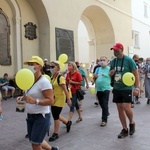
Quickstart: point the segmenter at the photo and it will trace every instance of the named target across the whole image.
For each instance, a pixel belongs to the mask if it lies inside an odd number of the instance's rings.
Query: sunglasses
[[[50,66],[50,68],[54,68],[56,66]]]

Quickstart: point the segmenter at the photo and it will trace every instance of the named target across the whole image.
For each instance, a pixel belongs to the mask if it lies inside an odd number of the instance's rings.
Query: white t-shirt
[[[49,89],[52,89],[52,86],[50,82],[43,76],[32,86],[32,88],[30,90],[26,91],[26,95],[28,95],[34,98],[35,99],[40,99],[38,100],[44,99],[44,94],[43,96],[42,91]],[[26,112],[30,114],[45,114],[50,113],[50,107],[48,106],[41,106],[39,105],[26,103]]]

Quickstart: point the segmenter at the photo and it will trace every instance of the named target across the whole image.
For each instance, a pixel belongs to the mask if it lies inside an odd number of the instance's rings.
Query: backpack
[[[71,97],[72,99],[72,95],[71,90],[68,86],[68,84],[66,84],[66,87],[68,91],[70,99]],[[57,82],[60,87],[60,77],[63,76],[59,74],[57,78]]]

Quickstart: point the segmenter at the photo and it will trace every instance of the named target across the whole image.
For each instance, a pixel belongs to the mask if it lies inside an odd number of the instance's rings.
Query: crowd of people
[[[150,58],[147,58],[144,62],[144,59],[135,54],[132,58],[124,54],[124,47],[121,43],[117,43],[109,49],[113,51],[115,57],[109,61],[106,56],[102,56],[90,65],[89,73],[93,73],[93,77],[92,81],[88,81],[87,75],[79,62],[68,62],[67,66],[67,70],[65,73],[61,73],[60,67],[60,63],[57,61],[53,61],[49,64],[47,59],[42,60],[39,56],[34,56],[28,61],[23,63],[26,65],[32,66],[34,71],[35,81],[32,87],[26,91],[24,96],[20,96],[17,98],[17,102],[24,101],[26,102],[27,124],[27,134],[30,142],[31,142],[33,150],[40,150],[44,149],[49,150],[59,150],[59,147],[53,147],[48,144],[44,139],[46,134],[50,127],[51,121],[51,113],[54,120],[54,129],[53,134],[49,137],[49,142],[53,142],[59,138],[59,132],[60,122],[62,122],[66,127],[67,134],[71,129],[72,123],[72,118],[76,109],[78,116],[76,123],[83,121],[82,110],[82,101],[79,101],[77,95],[77,91],[83,87],[89,89],[89,82],[95,85],[97,104],[95,105],[99,105],[102,111],[101,121],[100,126],[104,128],[107,124],[108,116],[110,115],[109,108],[109,94],[112,87],[113,101],[116,105],[118,112],[118,114],[122,128],[120,133],[118,134],[118,138],[123,138],[129,135],[133,135],[135,131],[135,123],[132,108],[135,104],[133,103],[140,104],[140,97],[142,97],[142,94],[145,90],[145,96],[147,99],[147,104],[150,104],[150,93],[149,89],[150,85]],[[135,82],[133,86],[128,86],[123,83],[122,77],[126,72],[130,72],[134,74],[135,78]],[[7,72],[0,81],[0,85],[5,92],[5,96],[7,96],[7,90],[12,90],[12,98],[14,93],[15,89],[9,87],[7,79],[8,75]],[[64,118],[61,114],[62,110],[66,103],[70,109],[70,111],[68,114],[68,118]],[[51,77],[51,82],[42,75],[45,74]],[[1,102],[0,100],[0,114],[2,113]],[[113,82],[113,85],[110,84]]]

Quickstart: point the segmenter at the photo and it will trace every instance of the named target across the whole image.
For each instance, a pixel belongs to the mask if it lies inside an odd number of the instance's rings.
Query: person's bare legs
[[[68,117],[68,121],[72,121],[71,120],[74,114],[74,112],[70,112]]]
[[[51,150],[52,148],[44,139],[42,143],[42,144],[39,145],[33,144],[32,145],[33,150],[44,150],[42,149],[47,150]]]
[[[133,118],[133,113],[131,108],[131,104],[129,103],[118,103],[117,106],[119,117],[120,120],[123,128],[126,129],[127,129],[126,116],[128,117],[130,124],[133,124],[134,123]]]
[[[32,149],[35,150],[43,150],[41,145],[32,144]]]
[[[127,129],[126,116],[126,114],[124,108],[123,103],[118,103],[116,104],[117,106],[119,118],[121,122],[123,129]],[[131,108],[131,103],[130,106]]]
[[[59,129],[60,125],[60,123],[59,118],[58,120],[54,120],[54,133],[58,134]]]
[[[44,139],[41,145],[42,147],[42,149],[47,150],[51,150],[52,148]]]
[[[80,114],[82,114],[79,108],[77,111],[77,112],[80,119],[82,119],[82,115]]]
[[[13,95],[14,97],[15,89],[13,86],[11,93],[12,97]]]
[[[6,88],[2,89],[4,90],[5,96],[6,98],[8,94],[8,89]]]
[[[131,104],[129,103],[124,103],[123,106],[126,114],[129,120],[130,124],[133,124],[134,123],[133,118],[133,112],[131,108]]]
[[[69,121],[65,118],[61,116],[59,116],[59,120],[65,124],[69,123],[67,122]]]

